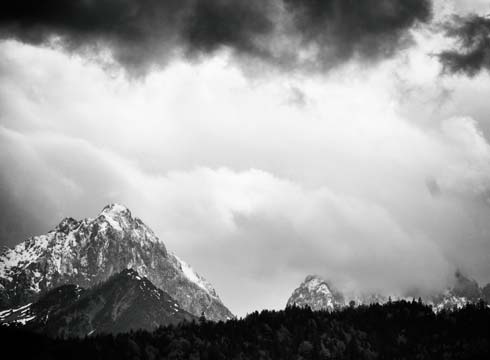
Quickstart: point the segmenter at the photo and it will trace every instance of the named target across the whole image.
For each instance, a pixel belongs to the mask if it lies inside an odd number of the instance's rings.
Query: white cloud
[[[0,46],[0,166],[2,191],[16,195],[14,203],[39,221],[33,231],[46,232],[64,216],[93,217],[107,202],[124,202],[138,216],[148,223],[169,247],[209,279],[232,310],[241,314],[261,307],[282,307],[293,288],[309,273],[319,273],[334,279],[341,286],[394,290],[418,286],[424,289],[441,286],[457,265],[481,280],[489,281],[488,196],[490,153],[481,119],[465,112],[438,110],[437,97],[425,104],[417,94],[438,94],[441,88],[450,85],[456,92],[469,93],[467,81],[438,80],[439,65],[426,53],[423,45],[399,58],[367,70],[351,64],[327,76],[289,78],[278,73],[247,79],[222,56],[198,65],[177,63],[134,83],[73,56],[5,41]],[[305,97],[301,107],[291,103],[291,89],[297,89]],[[251,295],[243,298],[242,290]]]

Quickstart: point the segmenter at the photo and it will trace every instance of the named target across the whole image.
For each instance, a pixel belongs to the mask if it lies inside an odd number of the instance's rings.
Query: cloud
[[[304,0],[231,0],[147,0],[143,1],[127,0],[76,0],[70,1],[54,0],[36,1],[28,0],[12,1],[2,2],[0,14],[0,32],[4,38],[13,38],[30,44],[60,46],[67,50],[90,54],[107,54],[133,74],[147,73],[151,68],[166,65],[171,59],[182,56],[193,59],[211,55],[220,50],[228,49],[241,61],[253,60],[281,68],[304,70],[326,70],[353,59],[372,62],[392,56],[410,43],[410,31],[415,24],[429,21],[431,14],[431,0],[415,0],[408,2],[401,0],[318,1]]]
[[[434,105],[402,111],[412,96],[399,97],[394,69],[410,79],[418,95],[435,85],[440,68],[436,59],[409,52],[410,60],[396,59],[360,73],[354,64],[323,76],[295,78],[279,73],[267,80],[250,80],[228,63],[225,55],[198,63],[176,62],[136,83],[103,71],[93,63],[52,50],[9,41],[0,44],[0,198],[5,216],[0,216],[1,244],[14,245],[30,235],[46,233],[65,216],[80,218],[95,216],[106,203],[122,202],[147,223],[167,245],[213,283],[226,304],[239,315],[256,309],[283,307],[293,288],[309,273],[317,273],[332,279],[339,287],[363,289],[372,288],[385,292],[418,288],[429,291],[442,287],[458,266],[482,282],[489,282],[490,148],[478,117],[464,116],[458,102],[470,97],[473,84],[463,78],[464,97],[454,79],[442,79],[455,88],[450,110],[425,118]],[[290,106],[293,89],[299,89],[307,101],[298,106]],[[485,77],[475,78],[481,89],[489,87]],[[254,300],[240,295],[245,291],[254,295]]]
[[[469,76],[474,76],[480,72],[486,70],[490,70],[490,17],[474,15],[456,16],[449,22],[445,26],[447,36],[455,39],[457,44],[455,49],[442,51],[438,56],[446,72],[454,74],[465,74]]]
[[[321,1],[285,0],[286,7],[292,14],[295,28],[299,32],[302,44],[314,49],[316,53],[316,60],[320,59],[322,65],[331,66],[332,59],[341,63],[356,57],[369,61],[375,61],[393,56],[396,52],[410,44],[411,38],[409,31],[417,22],[423,23],[429,21],[431,17],[432,1],[404,1],[400,0],[380,1],[373,0],[357,1],[347,1],[337,0]]]
[[[325,273],[342,288],[400,290],[415,286],[426,291],[436,284],[444,284],[447,271],[451,268],[444,255],[431,240],[408,233],[383,205],[368,200],[335,193],[326,186],[309,189],[290,180],[279,178],[266,171],[253,169],[238,172],[225,168],[212,169],[203,167],[188,171],[172,171],[158,176],[147,174],[120,157],[81,141],[52,134],[24,135],[1,129],[2,150],[9,149],[16,153],[2,159],[2,170],[9,169],[12,178],[4,180],[6,194],[19,192],[24,195],[16,201],[35,214],[47,209],[51,228],[64,216],[94,216],[106,202],[119,201],[124,203],[153,228],[170,249],[175,251],[178,243],[179,255],[187,257],[194,253],[192,264],[213,280],[225,300],[241,313],[252,306],[281,306],[298,279],[311,272]],[[271,283],[289,276],[293,278],[279,286],[272,286],[283,298],[274,297],[274,303],[267,303],[259,297],[258,304],[250,304],[250,298],[244,302],[231,296],[237,283],[256,290],[259,282]],[[2,219],[2,228],[6,228],[8,219]],[[19,177],[20,170],[25,173],[25,181]],[[20,169],[15,166],[16,161],[25,165]]]
[[[363,194],[344,194],[327,185],[308,187],[262,170],[252,169],[239,172],[231,169],[201,167],[186,171],[176,170],[157,175],[148,173],[121,157],[84,141],[53,133],[23,134],[1,128],[2,174],[8,172],[10,177],[2,178],[3,194],[23,194],[14,203],[17,207],[44,219],[36,233],[46,232],[66,216],[84,217],[93,216],[107,203],[121,201],[152,227],[169,248],[188,260],[215,283],[225,301],[239,313],[259,307],[279,307],[300,278],[309,273],[325,274],[343,289],[370,290],[385,292],[401,292],[416,288],[425,293],[441,289],[458,264],[466,265],[475,260],[475,251],[487,254],[488,246],[469,242],[464,249],[459,248],[467,239],[458,239],[461,225],[466,231],[474,219],[461,217],[458,208],[472,209],[470,203],[464,204],[468,193],[474,196],[486,190],[473,186],[484,180],[489,164],[481,164],[480,156],[488,163],[489,154],[464,148],[470,144],[464,139],[474,131],[469,128],[460,138],[454,140],[452,130],[444,129],[441,135],[425,144],[432,151],[452,151],[452,141],[461,141],[462,147],[454,152],[464,152],[467,158],[461,159],[441,154],[440,161],[450,159],[451,171],[437,173],[447,198],[441,195],[436,200],[426,197],[421,183],[420,190],[405,194],[387,192],[388,201]],[[241,286],[255,293],[265,283],[276,296],[257,297],[253,302],[232,296]],[[482,168],[473,176],[466,178],[467,160]],[[384,186],[394,186],[397,181],[377,176]],[[437,216],[442,219],[439,225],[427,216]],[[407,192],[411,192],[410,181],[401,187]],[[8,218],[2,218],[2,228],[6,229]],[[418,195],[417,201],[407,201],[414,194]],[[18,210],[16,216],[25,217]],[[416,211],[422,214],[413,218]]]

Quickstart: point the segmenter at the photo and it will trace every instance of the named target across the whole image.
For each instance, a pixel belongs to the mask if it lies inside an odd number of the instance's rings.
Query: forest
[[[100,334],[83,338],[49,338],[43,335],[25,331],[21,328],[0,327],[0,337],[3,349],[9,349],[8,353],[15,354],[15,359],[82,359],[86,360],[107,359],[190,359],[194,360],[249,359],[357,359],[420,359],[490,359],[490,308],[483,302],[468,305],[460,309],[446,310],[436,313],[429,306],[415,300],[411,302],[401,301],[347,308],[331,312],[325,311],[315,312],[308,308],[291,307],[278,311],[266,310],[252,313],[243,318],[222,322],[211,322],[202,317],[198,321],[188,322],[175,326],[161,327],[152,332],[137,331],[121,334]]]

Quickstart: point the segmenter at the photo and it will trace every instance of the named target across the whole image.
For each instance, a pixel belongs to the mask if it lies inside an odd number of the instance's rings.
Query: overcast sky
[[[14,1],[0,7],[0,245],[13,246],[30,236],[48,232],[64,217],[95,217],[107,203],[120,202],[149,225],[166,245],[211,282],[232,312],[242,315],[260,308],[283,308],[293,289],[309,274],[322,274],[340,288],[400,292],[416,288],[426,291],[444,288],[457,267],[482,283],[490,282],[490,25],[488,0],[392,0],[326,1],[274,0],[100,1]],[[471,33],[473,42],[463,41]]]

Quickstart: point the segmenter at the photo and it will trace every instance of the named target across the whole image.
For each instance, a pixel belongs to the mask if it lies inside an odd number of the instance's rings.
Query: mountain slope
[[[141,329],[152,330],[158,326],[178,323],[186,320],[190,321],[196,318],[178,306],[177,302],[163,291],[157,288],[146,278],[140,276],[136,271],[129,269],[113,276],[103,283],[87,290],[81,288],[75,285],[64,285],[50,291],[36,302],[13,310],[0,312],[0,322],[9,325],[23,325],[32,330],[39,331],[54,336],[83,336],[96,333],[117,333],[126,332],[132,329]]]
[[[35,301],[40,295],[60,285],[73,284],[86,288],[103,281],[124,269],[132,268],[175,299],[184,309],[195,316],[200,316],[203,312],[209,320],[225,320],[234,316],[223,304],[210,284],[185,263],[174,255],[168,252],[162,241],[139,219],[132,216],[130,211],[122,205],[113,204],[105,207],[96,218],[78,221],[72,218],[65,218],[56,228],[45,235],[33,237],[11,249],[7,249],[0,256],[0,308],[11,308]]]

